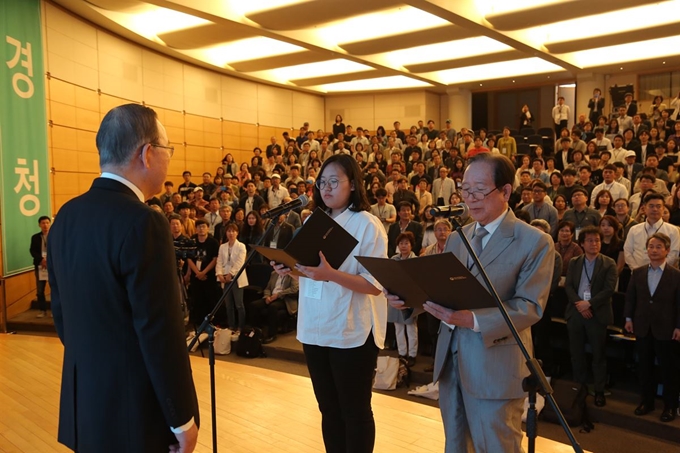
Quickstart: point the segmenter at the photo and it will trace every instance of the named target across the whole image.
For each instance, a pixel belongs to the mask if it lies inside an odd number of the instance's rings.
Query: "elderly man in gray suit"
[[[442,321],[435,360],[434,380],[440,383],[440,405],[446,433],[446,452],[521,452],[521,418],[525,393],[522,388],[522,381],[529,373],[521,353],[497,308],[454,311],[428,301],[424,309]],[[501,155],[482,153],[472,158],[464,176],[461,192],[475,222],[463,228],[464,234],[469,238],[528,350],[532,351],[531,326],[541,318],[549,293],[554,264],[554,248],[549,236],[517,219],[508,207],[514,179],[514,168],[510,160]],[[472,274],[482,282],[480,271],[473,264],[458,234],[451,234],[445,247],[471,269]],[[397,296],[387,295],[391,306],[402,307],[403,303]]]

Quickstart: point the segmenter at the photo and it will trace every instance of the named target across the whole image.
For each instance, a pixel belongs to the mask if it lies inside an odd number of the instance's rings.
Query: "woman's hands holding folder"
[[[305,266],[300,264],[296,264],[296,270],[302,273],[308,278],[318,281],[333,281],[333,274],[338,272],[332,268],[326,259],[323,253],[320,250],[319,255],[320,259],[320,263],[317,267],[309,266]]]

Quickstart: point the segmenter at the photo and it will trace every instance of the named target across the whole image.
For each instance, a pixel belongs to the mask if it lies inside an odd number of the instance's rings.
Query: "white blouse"
[[[387,301],[383,293],[376,296],[354,292],[333,282],[316,282],[302,276],[299,280],[299,302],[297,338],[302,343],[307,344],[345,349],[358,347],[364,344],[371,331],[376,344],[379,348],[384,348],[387,318]],[[334,220],[359,241],[338,270],[355,275],[360,275],[382,292],[382,286],[354,257],[363,256],[387,258],[387,236],[384,228],[378,218],[366,211],[354,212],[347,209]]]

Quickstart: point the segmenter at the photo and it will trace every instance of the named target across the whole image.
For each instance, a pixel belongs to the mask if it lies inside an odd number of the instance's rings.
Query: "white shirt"
[[[623,198],[628,199],[629,192],[623,184],[613,181],[610,185],[604,182],[594,187],[591,194],[591,198],[590,205],[594,206],[595,201],[600,191],[604,190],[608,190],[611,194],[612,197],[611,202],[612,206],[616,199]]]
[[[214,235],[214,230],[216,225],[222,222],[222,220],[220,216],[217,212],[209,212],[205,214],[204,219],[208,224],[210,234]]]
[[[648,237],[657,232],[663,233],[669,236],[671,240],[671,248],[666,260],[671,266],[675,266],[678,260],[680,248],[680,232],[677,227],[669,223],[665,222],[662,219],[651,226],[648,221],[632,226],[630,229],[624,245],[624,255],[626,264],[632,269],[650,264],[646,249],[646,242]]]
[[[570,109],[566,104],[560,105],[559,104],[553,107],[552,114],[555,124],[559,124],[561,121],[569,119],[569,115]]]
[[[282,203],[283,199],[289,196],[288,190],[280,184],[278,188],[279,189],[275,189],[273,185],[268,189],[268,203],[270,208],[274,208],[279,206]]]
[[[609,163],[619,162],[623,163],[625,166],[625,154],[629,151],[623,148],[613,148],[609,151],[611,151],[611,162]]]
[[[143,193],[138,187],[128,180],[121,176],[116,174],[107,172],[103,172],[100,177],[103,178],[115,180],[123,184],[132,190],[141,202],[145,202]]]
[[[299,303],[297,337],[300,343],[344,349],[358,347],[364,344],[369,333],[373,333],[375,344],[381,349],[384,345],[387,317],[387,301],[382,292],[376,296],[354,292],[333,282],[318,282],[301,276],[299,280]],[[387,259],[387,233],[378,218],[368,212],[353,212],[348,209],[334,219],[340,225],[359,241],[338,270],[354,275],[359,275],[382,291],[382,286],[353,256],[369,256]],[[311,290],[316,287],[321,290],[318,298],[312,297]]]
[[[226,242],[220,245],[217,259],[215,269],[216,276],[225,275],[232,275],[232,277],[236,275],[245,262],[247,253],[245,245],[237,240],[231,248],[228,242]],[[246,272],[242,272],[237,281],[237,286],[241,288],[248,285],[248,280]]]

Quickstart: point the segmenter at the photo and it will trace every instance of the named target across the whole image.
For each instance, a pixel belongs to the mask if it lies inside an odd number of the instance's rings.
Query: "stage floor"
[[[219,450],[234,453],[253,453],[267,451],[315,453],[324,451],[320,428],[320,417],[309,378],[237,363],[216,361],[218,444]],[[0,334],[0,453],[19,453],[66,452],[71,451],[56,442],[60,380],[63,348],[57,337]],[[444,434],[439,409],[427,405],[374,393],[373,404],[377,428],[375,452],[408,453],[444,452]],[[209,377],[208,360],[198,357],[190,357],[198,394],[202,424],[197,452],[206,453],[212,452]],[[570,446],[540,437],[537,441],[537,451],[547,453],[564,453],[572,451]]]

